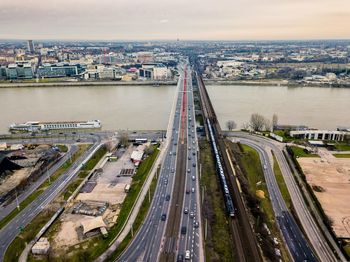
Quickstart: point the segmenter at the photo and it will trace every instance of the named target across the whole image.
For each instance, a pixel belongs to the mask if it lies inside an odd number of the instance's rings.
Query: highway
[[[314,218],[311,214],[304,200],[301,192],[294,178],[283,153],[283,149],[285,145],[269,139],[242,132],[232,132],[228,135],[239,139],[239,141],[258,148],[259,154],[264,154],[264,161],[269,161],[265,154],[267,154],[268,150],[273,150],[281,170],[289,192],[290,193],[293,205],[299,220],[308,239],[319,261],[338,261],[329,245],[328,245],[323,233],[318,226]],[[276,206],[275,199],[277,197],[272,194],[271,199]],[[293,226],[291,229],[293,234],[299,231]],[[288,218],[288,225],[292,226],[293,220]],[[346,261],[344,257],[340,254],[340,261]],[[292,253],[293,248],[298,248],[299,245],[290,247]],[[284,222],[283,217],[279,219],[279,223]],[[276,184],[273,190],[277,192]],[[268,166],[269,169],[271,166],[271,162]],[[285,228],[282,223],[282,230]],[[270,176],[270,174],[265,174],[265,176]],[[288,245],[288,239],[286,239],[287,243]],[[288,229],[287,225],[284,226]]]
[[[118,259],[118,261],[154,261],[171,259],[173,261],[179,252],[184,252],[184,250],[178,250],[179,242],[180,222],[185,223],[182,219],[183,206],[186,202],[185,191],[184,186],[186,177],[196,176],[196,167],[191,167],[189,172],[187,172],[187,159],[190,154],[196,162],[197,147],[196,143],[192,143],[191,147],[187,146],[188,136],[188,126],[192,128],[190,133],[195,133],[194,119],[191,115],[191,122],[193,124],[188,125],[189,121],[188,113],[193,114],[193,97],[189,93],[193,91],[191,87],[188,91],[186,86],[191,84],[190,75],[190,71],[188,67],[184,65],[179,69],[180,75],[178,83],[175,107],[172,111],[173,126],[171,134],[167,134],[169,142],[162,165],[158,182],[152,202],[148,213],[143,224],[128,247]],[[200,243],[195,243],[197,248],[193,247],[193,261],[199,261],[199,251]],[[193,229],[190,225],[186,231],[186,235],[193,235],[193,231],[200,232],[200,228]],[[191,193],[193,198],[199,199],[197,189],[195,193]],[[183,248],[190,248],[184,245]],[[171,235],[167,235],[170,231]]]
[[[27,225],[49,204],[74,178],[78,173],[83,164],[85,164],[92,155],[99,149],[102,144],[98,136],[93,146],[88,149],[73,165],[68,171],[63,174],[55,181],[51,185],[48,189],[47,189],[39,196],[25,208],[3,228],[0,231],[0,261],[3,261],[6,250],[10,244],[20,232],[20,228],[23,228]]]

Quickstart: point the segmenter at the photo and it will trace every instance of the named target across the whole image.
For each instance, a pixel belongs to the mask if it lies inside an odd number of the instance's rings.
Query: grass
[[[68,151],[68,147],[65,145],[59,144],[55,146],[61,151],[59,152],[67,152]]]
[[[74,161],[79,157],[88,149],[89,145],[83,144],[78,146],[78,152],[74,153],[70,161],[70,159],[65,162],[52,176],[51,174],[50,180],[48,179],[43,182],[41,186],[24,200],[19,204],[19,211],[16,207],[13,211],[0,221],[0,229],[2,228],[8,223],[15,217],[16,217],[19,212],[25,208],[31,203],[52,183],[61,175],[66,171],[67,171]]]
[[[207,220],[208,228],[208,234],[205,240],[205,255],[207,261],[235,261],[235,252],[233,244],[233,240],[229,232],[228,218],[226,214],[223,197],[216,172],[215,164],[209,143],[206,141],[200,141],[200,161],[202,173],[200,182],[201,187],[205,189],[204,195],[203,214],[203,219],[202,223],[205,224],[204,220]]]
[[[134,235],[137,233],[141,226],[148,212],[151,202],[150,202],[149,201],[149,197],[148,199],[147,195],[142,204],[138,214],[134,222],[133,227]],[[113,261],[121,255],[121,254],[129,244],[131,242],[132,238],[131,231],[130,231],[122,242],[121,242],[116,250],[106,261]],[[152,202],[152,200],[153,196],[156,188],[158,175],[154,177],[151,183],[150,188],[150,196]],[[157,171],[159,175],[160,169],[160,168],[159,167]]]
[[[293,153],[296,158],[301,157],[319,157],[319,155],[315,154],[313,154],[306,152],[306,150],[302,148],[294,146],[292,146],[290,147],[293,152]]]
[[[345,143],[338,143],[334,145],[336,149],[336,150],[341,151],[350,151],[350,145]]]
[[[350,154],[333,154],[334,157],[339,158],[350,158]]]
[[[277,157],[273,156],[274,164],[273,168],[276,180],[283,198],[289,210],[292,208],[292,204],[291,197],[288,190],[287,186],[285,182],[281,171],[276,158]]]
[[[262,190],[265,196],[263,199],[259,198],[260,204],[260,210],[265,214],[267,219],[266,223],[274,236],[279,238],[279,242],[283,243],[281,235],[275,220],[275,216],[270,199],[263,172],[259,155],[257,151],[250,147],[245,145],[241,145],[244,153],[240,159],[246,174],[250,191],[255,195],[257,190]],[[284,258],[284,261],[289,261],[289,256],[286,248],[283,244],[279,246],[282,253],[282,257]],[[280,169],[279,171],[278,163],[276,168],[274,165],[274,171],[277,171],[276,180],[281,179],[277,177],[281,177],[283,179]]]

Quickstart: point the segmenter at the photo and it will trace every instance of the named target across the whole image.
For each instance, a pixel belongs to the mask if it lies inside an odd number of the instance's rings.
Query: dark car
[[[182,254],[178,254],[177,258],[177,262],[183,262],[184,260],[184,256]]]
[[[187,230],[186,226],[182,226],[181,229],[181,234],[184,234],[182,235],[186,234]]]
[[[166,199],[165,197],[166,201],[168,201],[170,200],[170,195],[166,195]]]
[[[164,221],[166,220],[166,214],[162,214],[161,216],[161,220]]]
[[[190,193],[190,189],[186,189],[186,194],[189,194]]]

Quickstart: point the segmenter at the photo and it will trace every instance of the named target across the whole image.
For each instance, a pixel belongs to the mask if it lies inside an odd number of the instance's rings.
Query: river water
[[[90,86],[88,87],[46,87],[24,88],[0,88],[0,133],[6,133],[9,125],[14,122],[19,123],[29,121],[62,121],[100,119],[105,130],[118,129],[141,129],[145,130],[156,129],[166,129],[175,91],[175,86]],[[273,113],[277,113],[281,124],[302,124],[318,128],[333,129],[339,126],[350,126],[350,89],[305,87],[251,86],[211,86],[207,87],[223,129],[227,120],[234,120],[240,128],[243,123],[248,121],[251,114],[257,112],[267,117],[272,118]]]

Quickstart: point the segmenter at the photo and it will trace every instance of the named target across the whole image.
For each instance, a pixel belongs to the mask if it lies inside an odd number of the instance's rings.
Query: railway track
[[[217,119],[215,111],[210,100],[202,78],[196,74],[200,95],[200,100],[205,120],[207,135],[210,128],[207,125],[211,125],[220,157],[231,199],[233,200],[233,204],[236,212],[234,218],[229,218],[230,227],[234,242],[236,253],[236,257],[241,261],[254,261],[259,262],[263,260],[259,251],[258,244],[256,240],[255,234],[249,222],[249,217],[239,191],[239,189],[232,170],[230,166],[229,157],[226,153],[227,148],[222,134],[220,125]],[[224,189],[222,194],[225,194]]]

